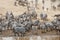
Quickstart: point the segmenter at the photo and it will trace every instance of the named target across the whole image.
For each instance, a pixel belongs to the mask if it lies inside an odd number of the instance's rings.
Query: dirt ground
[[[19,15],[26,11],[27,11],[27,7],[24,7],[20,6],[17,4],[19,6],[14,6],[14,4],[15,0],[0,0],[0,14],[6,15],[5,14],[7,11],[11,12],[12,11],[15,16]],[[60,14],[60,11],[58,7],[56,10],[53,10],[51,7],[51,2],[48,0],[49,1],[46,0],[45,2],[45,6],[44,4],[45,8],[44,10],[42,9],[43,3],[42,5],[42,0],[39,0],[38,2],[38,6],[37,7],[39,8],[36,8],[36,12],[37,12],[39,18],[40,13],[43,12],[47,13],[49,21],[50,20],[52,20],[54,15],[56,14]],[[48,10],[45,9],[48,7]],[[55,3],[56,4],[59,2]]]
[[[34,36],[22,37],[0,37],[0,40],[60,40],[60,37],[56,35],[51,35],[53,36],[47,35],[49,36],[44,35],[46,36]]]

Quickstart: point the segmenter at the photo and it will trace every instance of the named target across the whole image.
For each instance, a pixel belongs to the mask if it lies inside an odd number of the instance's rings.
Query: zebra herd
[[[36,13],[29,14],[29,13],[24,12],[23,14],[16,16],[15,17],[11,11],[11,13],[7,12],[5,18],[0,18],[0,30],[1,34],[4,30],[13,30],[13,31],[16,37],[17,34],[19,36],[21,32],[21,36],[24,36],[26,32],[29,32],[31,30],[35,31],[36,30],[40,30],[49,31],[55,30],[60,32],[60,18],[59,20],[60,16],[58,15],[53,16],[57,18],[55,19],[50,22],[51,21],[46,21],[47,18],[48,17],[47,14],[43,13],[40,14],[41,21],[42,20],[46,20],[44,22],[41,22],[40,19],[39,21],[37,17],[38,17]],[[56,17],[57,16],[59,17]],[[49,30],[49,29],[50,29],[51,30]]]

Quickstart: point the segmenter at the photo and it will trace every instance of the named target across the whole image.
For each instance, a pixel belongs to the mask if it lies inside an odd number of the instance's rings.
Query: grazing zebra
[[[55,19],[51,22],[54,24],[55,28],[54,29],[59,32],[60,32],[60,20],[56,19]]]
[[[23,35],[24,37],[24,35],[26,31],[24,27],[14,27],[13,31],[15,34],[16,35],[17,33],[18,37],[20,32],[22,37]]]
[[[6,14],[6,18],[7,20],[11,20],[14,19],[14,16],[12,12],[10,13],[7,12]]]
[[[48,31],[50,31],[53,30],[54,26],[52,22],[45,22],[46,28],[47,26]],[[50,29],[51,30],[49,30],[49,29]]]
[[[17,3],[19,5],[26,6],[28,2],[26,1],[28,0],[15,0],[19,3]],[[15,4],[16,5],[16,1]]]
[[[42,20],[46,20],[47,18],[47,14],[43,13],[41,13],[40,16]]]

